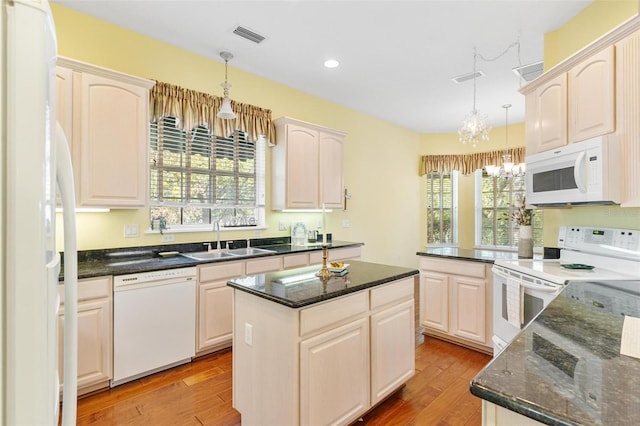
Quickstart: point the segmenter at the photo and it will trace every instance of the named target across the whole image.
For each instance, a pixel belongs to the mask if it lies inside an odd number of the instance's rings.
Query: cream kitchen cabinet
[[[621,206],[626,207],[640,207],[640,169],[637,165],[640,161],[640,107],[640,29],[631,34],[616,44],[616,95],[617,129],[616,134],[620,137],[622,165],[622,195]]]
[[[154,82],[65,58],[59,58],[57,70],[58,93],[66,96],[58,101],[60,110],[67,115],[59,115],[58,120],[65,120],[61,124],[67,133],[67,138],[71,140],[72,158],[76,180],[77,205],[83,207],[136,208],[144,207],[147,202],[147,155],[149,139],[148,120],[149,89],[153,86]],[[71,125],[68,116],[71,110]],[[71,72],[71,80],[67,79]]]
[[[227,286],[227,280],[245,275],[244,274],[245,261],[237,261],[198,265],[198,276],[196,336],[196,354],[200,355],[228,347],[232,345],[233,317],[233,289]]]
[[[112,350],[113,346],[112,329],[112,276],[78,280],[78,393],[82,394],[108,387],[109,381],[112,377]],[[62,356],[64,332],[64,285],[60,285],[59,290],[61,305],[59,313],[58,329],[60,338],[59,343],[59,373],[62,380],[63,374],[63,356]],[[62,391],[62,383],[59,390]]]
[[[572,68],[568,74],[569,100],[569,141],[573,143],[613,132],[615,122],[614,87],[615,75],[614,46],[611,46],[595,54]]]
[[[235,290],[234,302],[235,334],[244,338],[234,343],[234,407],[242,413],[243,423],[252,424],[322,425],[329,424],[346,425],[355,421],[375,404],[403,385],[415,373],[414,299],[414,277],[409,277],[298,309],[291,308],[240,290]],[[254,366],[258,361],[261,366],[259,375],[244,366]]]
[[[274,121],[277,137],[277,144],[272,150],[272,206],[273,210],[296,209],[316,209],[324,207],[328,209],[340,209],[344,208],[343,155],[343,144],[346,133],[286,117],[282,117]]]
[[[361,246],[357,246],[355,247],[333,248],[328,249],[328,261],[347,261],[350,259],[360,259],[361,255]],[[322,264],[322,251],[314,251],[309,253],[309,264]]]
[[[530,93],[525,93],[525,103],[526,115],[525,120],[526,144],[526,151],[527,155],[556,148],[567,144],[567,76],[563,73],[540,86]]]
[[[420,258],[421,287],[420,322],[427,334],[477,349],[488,353],[492,353],[492,283],[490,266],[480,262],[444,259],[429,256],[425,256]]]

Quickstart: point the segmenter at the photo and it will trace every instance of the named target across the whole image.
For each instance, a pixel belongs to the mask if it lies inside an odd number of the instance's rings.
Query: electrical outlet
[[[171,234],[163,234],[161,240],[161,242],[174,242],[175,240],[175,235]]]
[[[279,221],[279,231],[287,231],[288,227],[287,222],[283,221]]]
[[[250,323],[245,323],[245,342],[248,346],[252,346],[253,344],[253,327]]]
[[[125,224],[124,227],[124,237],[127,238],[139,237],[139,228],[138,224]]]
[[[253,232],[253,236],[256,237],[262,236],[261,235],[261,231],[256,230],[254,231]]]
[[[350,221],[347,219],[343,219],[342,222],[342,227],[345,228],[349,228],[350,226]]]

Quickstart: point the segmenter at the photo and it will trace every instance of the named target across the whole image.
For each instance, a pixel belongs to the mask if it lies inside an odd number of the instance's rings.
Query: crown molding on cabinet
[[[567,71],[603,49],[616,43],[640,29],[640,14],[637,14],[602,36],[572,55],[556,65],[520,89],[519,92],[524,95],[532,92],[538,87],[547,83],[561,74]]]
[[[130,75],[117,71],[98,66],[62,56],[58,56],[57,61],[57,65],[72,69],[78,72],[86,72],[103,77],[149,89],[155,85],[155,81]]]

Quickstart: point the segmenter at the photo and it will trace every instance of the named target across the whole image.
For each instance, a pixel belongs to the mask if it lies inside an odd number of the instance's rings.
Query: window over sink
[[[149,169],[149,213],[150,223],[161,217],[168,229],[186,231],[191,229],[200,230],[219,220],[221,227],[231,228],[253,226],[265,226],[265,139],[252,140],[246,132],[237,130],[227,137],[216,136],[205,126],[197,126],[190,130],[181,130],[177,118],[168,116],[150,124]]]

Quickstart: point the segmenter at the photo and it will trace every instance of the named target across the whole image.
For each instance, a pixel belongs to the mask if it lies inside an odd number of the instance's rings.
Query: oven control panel
[[[559,229],[558,246],[562,248],[567,248],[592,253],[616,256],[624,255],[622,257],[636,258],[640,257],[640,230],[605,228],[600,228],[585,226],[566,226]]]

